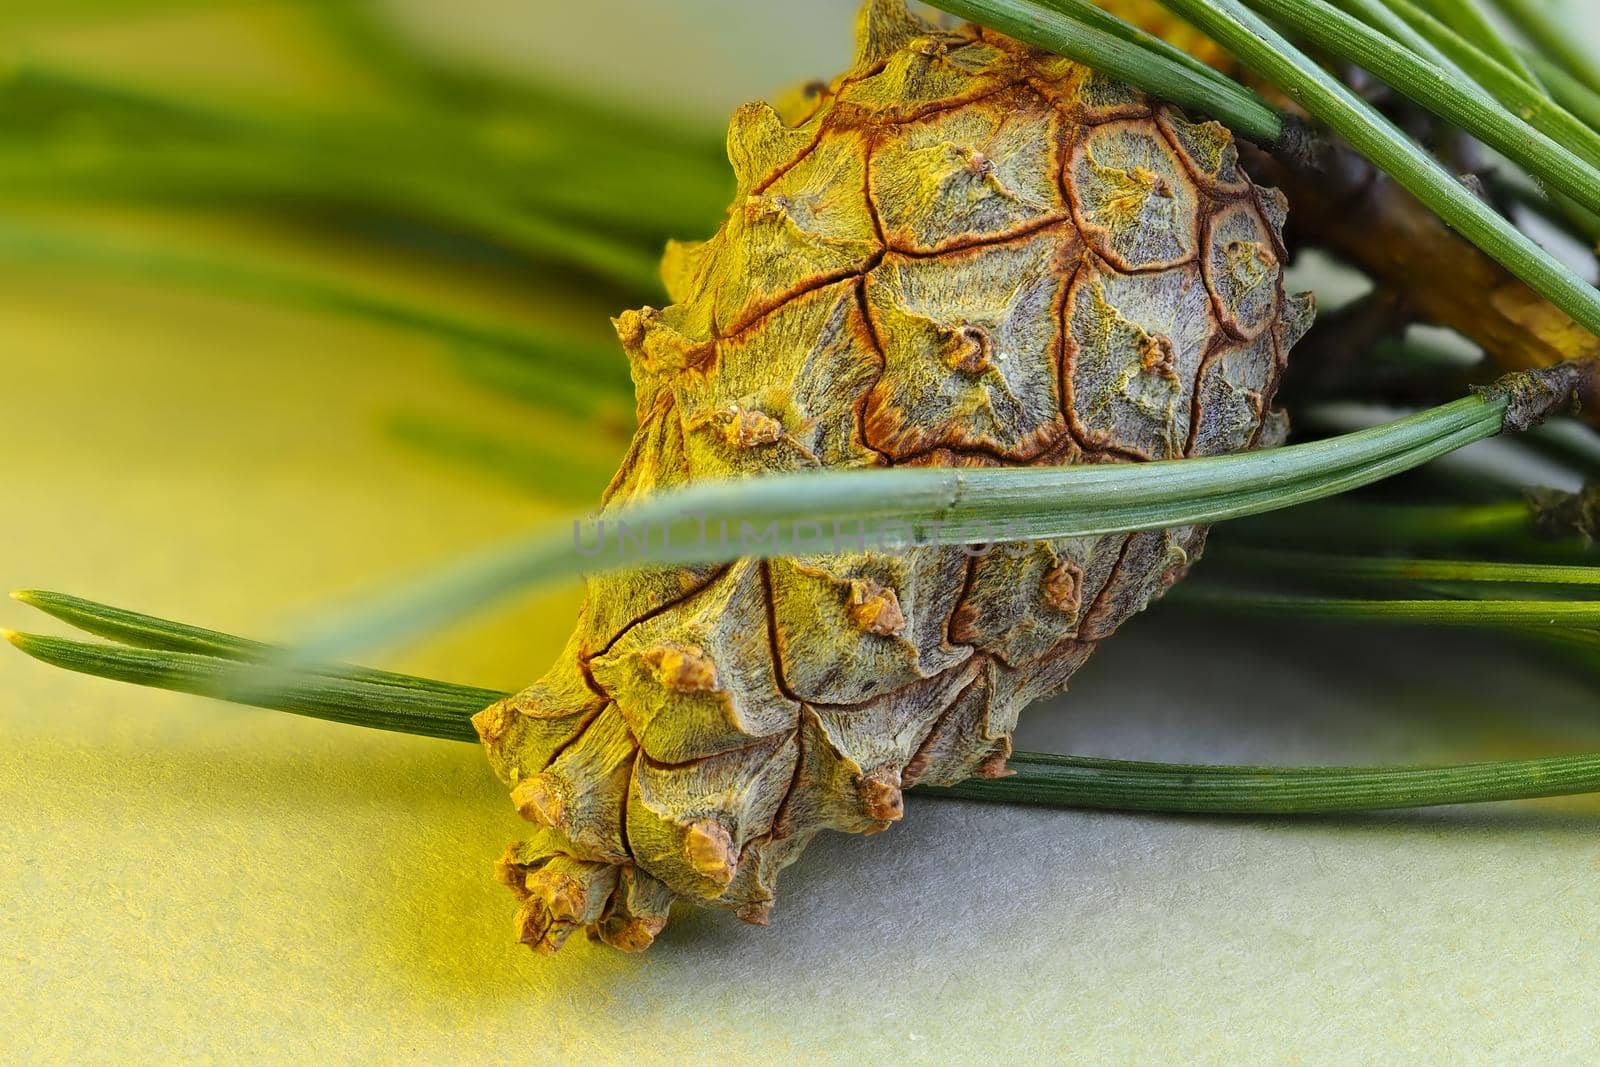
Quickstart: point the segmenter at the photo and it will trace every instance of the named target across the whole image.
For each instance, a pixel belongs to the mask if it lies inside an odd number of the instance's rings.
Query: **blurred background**
[[[1536,1056],[1594,1040],[1594,973],[1598,808],[1583,800],[1294,823],[1051,812],[921,800],[893,834],[820,843],[785,879],[787,899],[767,931],[708,915],[676,923],[650,955],[632,959],[576,942],[557,959],[535,958],[510,937],[511,906],[490,868],[519,823],[475,748],[367,731],[81,678],[9,654],[0,664],[0,1043],[39,1063],[88,1056],[440,1061],[514,1057],[845,1061],[1188,1054],[1243,1058],[1292,1042],[1316,1058],[1363,1060],[1374,1050]],[[590,0],[585,4],[404,0],[9,0],[0,13],[0,577],[8,588],[52,588],[255,637],[283,637],[330,604],[597,499],[632,430],[628,378],[607,317],[659,297],[653,264],[666,237],[709,234],[732,190],[720,155],[721,123],[735,105],[847,65],[855,0]],[[1592,672],[1551,664],[1479,634],[1219,620],[1159,608],[1120,634],[1059,699],[1026,715],[1018,747],[1137,758],[1260,763],[1389,763],[1534,755],[1600,748]],[[511,690],[539,675],[565,639],[580,598],[577,587],[549,590],[392,655],[386,666]],[[1313,265],[1309,277],[1335,305],[1352,282]],[[35,625],[20,605],[5,605],[0,625]]]

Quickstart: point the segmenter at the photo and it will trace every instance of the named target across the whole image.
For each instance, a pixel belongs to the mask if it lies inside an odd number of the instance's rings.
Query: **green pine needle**
[[[1600,294],[1471,192],[1420,145],[1236,0],[1162,0],[1163,4],[1205,32],[1256,73],[1270,81],[1330,128],[1495,260],[1591,331],[1600,334]]]
[[[173,247],[131,244],[0,218],[0,259],[31,267],[48,267],[121,274],[152,282],[185,285],[247,299],[357,318],[412,332],[464,350],[463,360],[476,358],[470,353],[494,353],[554,383],[552,387],[582,397],[585,412],[602,402],[619,398],[631,409],[631,384],[628,371],[614,343],[465,315],[307,271],[236,258],[225,258]]]
[[[576,519],[461,558],[414,582],[398,585],[325,621],[308,635],[303,651],[314,659],[335,658],[409,638],[537,585],[597,570],[666,563],[712,563],[744,557],[806,555],[903,540],[921,545],[1008,542],[1160,529],[1254,515],[1342,493],[1410,469],[1501,431],[1510,385],[1500,387],[1375,428],[1307,444],[1225,456],[1134,464],[978,469],[901,468],[780,475],[742,481],[697,483],[608,514],[597,524]],[[1504,380],[1511,383],[1541,380],[1525,373]]]
[[[473,740],[469,717],[503,694],[488,694],[486,700],[460,698],[416,686],[388,686],[331,669],[290,674],[273,670],[270,684],[260,686],[247,698],[241,698],[233,687],[239,676],[250,672],[236,661],[191,653],[101,645],[4,630],[4,636],[17,648],[40,661],[65,669],[132,684],[230,700],[336,722],[452,740]]]
[[[388,421],[391,434],[404,444],[439,459],[486,473],[530,493],[576,506],[590,503],[610,481],[615,468],[609,453],[581,455],[568,443],[543,444],[484,429],[480,424],[404,411]],[[591,436],[605,439],[591,430]]]
[[[1277,141],[1283,133],[1283,118],[1251,91],[1215,72],[1201,69],[1193,61],[1176,59],[1168,46],[1080,0],[933,0],[935,7],[992,28],[1024,42],[1077,61],[1165,99],[1218,119],[1241,135],[1268,145]]]
[[[1409,0],[1383,0],[1388,6],[1381,9],[1418,37],[1426,46],[1434,49],[1452,66],[1477,84],[1510,110],[1559,144],[1565,146],[1592,165],[1600,166],[1600,134],[1585,122],[1556,103],[1540,88]]]
[[[1600,67],[1579,43],[1576,34],[1563,25],[1548,8],[1548,0],[1493,0],[1494,5],[1519,30],[1550,59],[1591,90],[1600,91]]]
[[[1502,35],[1483,10],[1478,0],[1423,0],[1433,11],[1435,15],[1462,36],[1518,74],[1531,84],[1538,84],[1539,80],[1525,63],[1517,51]]]
[[[1017,776],[998,780],[971,779],[949,788],[918,787],[918,794],[1047,806],[1170,813],[1255,815],[1319,815],[1572,795],[1600,789],[1600,754],[1432,767],[1364,768],[1280,768],[1166,764],[1019,753],[1007,763]]]
[[[1547,797],[1600,791],[1600,754],[1429,768],[1263,768],[1146,763],[1021,752],[1008,761],[1013,777],[967,781],[951,787],[917,787],[920,795],[1050,806],[1178,813],[1306,815]],[[128,644],[113,646],[7,631],[3,635],[22,652],[55,666],[108,679],[214,697],[229,678],[271,646],[59,594],[34,591],[16,597],[87,631]],[[250,703],[332,721],[450,740],[475,741],[469,717],[506,693],[342,665],[278,680]]]
[[[1296,618],[1335,618],[1436,626],[1500,628],[1600,628],[1600,602],[1497,600],[1399,600],[1347,599],[1250,592],[1194,583],[1174,590],[1170,597],[1174,603],[1255,616]]]
[[[143,614],[60,593],[38,590],[13,591],[11,597],[87,633],[138,649],[165,651],[236,663],[267,663],[281,656],[285,648]],[[341,665],[325,668],[309,663],[301,668],[308,677],[325,675],[346,681],[379,687],[386,692],[393,689],[413,689],[475,704],[474,711],[501,696],[494,691],[369,668]]]
[[[1379,30],[1442,68],[1459,70],[1456,60],[1445,52],[1432,40],[1422,34],[1413,25],[1396,13],[1396,6],[1388,0],[1334,0],[1342,10],[1360,19],[1372,28]]]
[[[43,202],[58,205],[63,199],[203,203],[273,210],[354,213],[356,218],[382,218],[465,238],[514,257],[533,268],[567,267],[633,293],[656,295],[660,290],[656,253],[633,241],[619,239],[587,223],[507,202],[491,194],[464,194],[459,185],[416,170],[399,169],[391,163],[342,160],[328,155],[317,159],[242,145],[167,145],[113,150],[64,161],[32,149],[0,158],[0,188],[13,203]]]
[[[1209,555],[1225,562],[1237,563],[1259,572],[1336,579],[1355,579],[1377,581],[1405,581],[1491,583],[1508,583],[1532,585],[1583,586],[1600,585],[1600,566],[1594,566],[1435,559],[1414,559],[1352,556],[1332,553],[1268,549],[1229,549]]]
[[[1160,37],[1150,33],[1106,11],[1091,0],[1038,0],[1043,6],[1064,16],[1128,42],[1180,65],[1187,67],[1199,75],[1215,82],[1225,93],[1255,95],[1252,91],[1224,73]]]
[[[0,82],[0,188],[10,196],[185,200],[376,213],[479,241],[541,265],[562,264],[638,292],[657,295],[656,260],[664,237],[709,229],[727,201],[726,165],[695,147],[624,131],[553,106],[529,113],[518,140],[455,117],[422,112],[390,117],[233,104],[162,94],[30,61]],[[94,154],[62,152],[61,131],[69,119],[100,134]],[[639,174],[651,174],[652,196],[636,196]]]
[[[1553,99],[1594,129],[1600,129],[1600,93],[1590,88],[1553,63],[1536,54],[1528,53],[1523,57],[1546,87]]]
[[[1514,545],[1527,541],[1534,532],[1535,509],[1524,501],[1507,501],[1476,505],[1395,505],[1332,501],[1308,507],[1266,514],[1227,527],[1230,538],[1263,545],[1319,545],[1348,550],[1392,550],[1401,547],[1459,548]]]
[[[1600,210],[1600,171],[1499,103],[1471,81],[1449,77],[1449,72],[1322,0],[1245,0],[1251,7],[1280,22],[1333,56],[1357,63],[1384,80],[1403,95],[1472,134],[1548,184],[1593,211]],[[1526,86],[1508,72],[1503,89]],[[1542,96],[1530,88],[1527,95],[1542,101]],[[1583,125],[1572,119],[1571,124],[1581,130]]]

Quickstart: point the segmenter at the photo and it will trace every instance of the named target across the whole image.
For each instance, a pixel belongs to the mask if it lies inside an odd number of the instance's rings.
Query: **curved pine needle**
[[[1010,757],[1011,778],[976,779],[945,787],[918,786],[912,791],[925,796],[1078,808],[1205,814],[1306,815],[1524,799],[1600,791],[1600,754],[1438,767],[1362,768],[1286,768],[1179,765],[1021,752]],[[239,669],[229,651],[263,647],[254,642],[52,593],[31,593],[24,599],[72,623],[161,647],[126,648],[6,631],[3,635],[20,650],[43,662],[101,678],[213,697],[219,681]],[[298,677],[252,699],[251,704],[337,722],[449,740],[476,741],[469,717],[505,693],[346,666]],[[377,675],[404,680],[404,684],[380,684],[372,679]],[[170,647],[207,648],[220,655],[174,650]]]
[[[1500,432],[1507,402],[1503,393],[1467,398],[1378,427],[1312,443],[1227,456],[1136,464],[976,469],[907,468],[791,474],[739,481],[698,483],[610,513],[598,522],[575,520],[460,558],[413,582],[402,583],[329,618],[309,633],[302,651],[313,659],[340,658],[353,650],[402,640],[541,584],[595,570],[845,551],[862,545],[998,543],[1154,529],[1213,522],[1288,507],[1373,483]]]
[[[343,723],[450,740],[476,740],[468,718],[504,694],[453,694],[420,685],[389,686],[358,675],[359,668],[344,673],[335,669],[294,674],[273,670],[270,684],[258,686],[244,699],[232,688],[239,675],[257,670],[238,661],[193,653],[102,645],[11,631],[0,631],[15,647],[38,660],[68,670],[132,684],[221,699]]]
[[[12,598],[83,631],[132,648],[183,653],[240,663],[264,662],[282,655],[283,647],[114,607],[67,594],[41,590],[21,590],[11,593]],[[494,691],[371,668],[342,665],[327,667],[307,663],[305,673],[315,675],[324,670],[341,679],[388,688],[418,689],[452,698],[482,700],[480,708],[504,695]]]

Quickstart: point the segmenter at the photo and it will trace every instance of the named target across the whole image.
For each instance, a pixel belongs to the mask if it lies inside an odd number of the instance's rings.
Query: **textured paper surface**
[[[931,1062],[1176,1059],[1353,1062],[1577,1060],[1597,1043],[1600,807],[1582,800],[1298,822],[1050,812],[922,800],[893,831],[870,839],[824,838],[785,877],[782,907],[764,931],[721,915],[684,917],[646,957],[627,957],[577,941],[555,959],[537,959],[512,941],[510,900],[490,872],[505,842],[523,829],[474,747],[394,736],[68,676],[9,653],[0,659],[0,1041],[17,1061],[240,1059],[248,1061]],[[526,419],[457,383],[437,353],[391,334],[177,295],[8,272],[0,277],[0,321],[5,322],[0,583],[55,588],[257,636],[280,634],[309,606],[524,526],[549,510],[495,484],[411,456],[382,436],[382,419],[407,407]],[[1523,756],[1600,747],[1593,678],[1516,661],[1464,632],[1417,644],[1397,630],[1352,637],[1308,625],[1226,628],[1212,619],[1162,609],[1117,637],[1060,702],[1025,715],[1021,747],[1134,757],[1255,762],[1393,762]],[[400,667],[510,688],[540,672],[567,630],[577,594],[560,589],[391,660]],[[0,624],[61,631],[17,605],[0,602]]]

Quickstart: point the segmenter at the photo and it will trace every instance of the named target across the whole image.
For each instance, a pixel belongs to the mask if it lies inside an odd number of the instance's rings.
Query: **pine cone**
[[[1310,323],[1311,299],[1282,292],[1284,199],[1243,175],[1228,131],[1186,117],[1086,68],[972,26],[945,32],[910,15],[901,0],[872,0],[861,15],[854,69],[779,111],[758,102],[737,111],[728,138],[738,197],[715,237],[669,248],[663,270],[674,304],[625,313],[615,321],[636,377],[639,431],[603,502],[610,510],[691,481],[830,467],[1069,464],[1210,455],[1256,446],[1287,350]],[[1102,639],[1184,573],[1200,549],[1203,527],[1061,540],[979,552],[940,546],[596,575],[571,643],[543,680],[474,719],[518,810],[542,829],[506,852],[501,874],[522,901],[518,929],[528,945],[551,952],[580,926],[617,948],[643,950],[663,928],[673,900],[729,908],[749,922],[766,923],[780,873],[821,829],[876,834],[902,817],[905,788],[1003,774],[1019,709],[1062,686]]]

